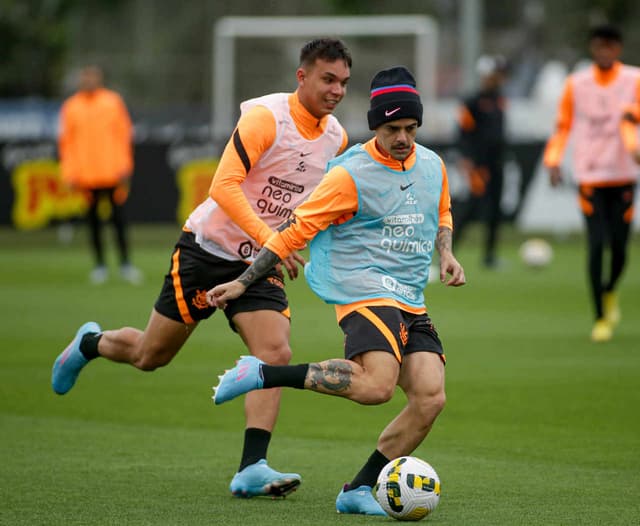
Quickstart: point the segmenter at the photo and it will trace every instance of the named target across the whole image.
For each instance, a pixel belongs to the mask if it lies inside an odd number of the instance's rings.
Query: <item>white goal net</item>
[[[438,28],[434,20],[426,16],[385,16],[307,17],[226,17],[218,20],[213,29],[212,70],[212,134],[215,141],[226,140],[231,132],[239,115],[239,103],[243,100],[268,93],[294,91],[296,87],[295,72],[298,66],[300,48],[310,39],[327,36],[341,38],[352,52],[353,64],[347,96],[337,109],[336,115],[353,139],[368,138],[369,133],[366,122],[370,80],[378,70],[397,65],[405,65],[413,71],[427,114],[435,99],[436,84]]]

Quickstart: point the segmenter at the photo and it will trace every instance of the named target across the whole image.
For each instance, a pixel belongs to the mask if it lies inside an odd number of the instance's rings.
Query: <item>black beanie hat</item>
[[[423,109],[414,77],[408,69],[403,66],[396,66],[376,73],[371,83],[370,108],[367,115],[370,130],[374,130],[381,125],[387,122],[403,118],[416,118],[419,127],[422,123],[422,117]]]

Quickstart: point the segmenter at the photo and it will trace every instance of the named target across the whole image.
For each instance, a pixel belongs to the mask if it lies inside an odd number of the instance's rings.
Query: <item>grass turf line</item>
[[[2,269],[0,276],[0,420],[2,428],[0,455],[0,524],[299,524],[303,525],[389,523],[391,519],[335,515],[334,501],[341,484],[349,480],[373,448],[379,431],[401,408],[405,399],[400,391],[388,405],[366,408],[347,401],[293,390],[284,393],[281,413],[268,458],[274,468],[302,473],[304,485],[285,501],[233,499],[227,486],[238,465],[243,427],[242,399],[215,408],[209,398],[217,375],[244,351],[238,337],[229,331],[221,314],[202,324],[172,364],[151,374],[103,361],[91,363],[68,396],[55,396],[49,386],[52,362],[82,322],[93,318],[107,328],[129,325],[143,327],[158,292],[179,229],[138,227],[134,231],[134,260],[146,273],[145,285],[133,288],[114,279],[100,288],[88,285],[89,255],[83,236],[62,248],[51,231],[21,234],[0,229]],[[640,420],[636,415],[640,399],[637,380],[640,375],[640,275],[634,271],[640,258],[638,239],[634,238],[621,290],[622,321],[612,342],[598,345],[589,342],[591,316],[584,266],[584,243],[579,236],[554,245],[555,259],[551,267],[535,273],[519,264],[516,250],[523,238],[509,231],[502,249],[507,265],[499,272],[486,271],[478,263],[480,257],[472,239],[457,252],[470,282],[461,289],[449,289],[433,282],[427,289],[427,304],[447,350],[447,406],[427,441],[414,453],[432,463],[442,478],[443,496],[439,507],[429,521],[440,525],[481,524],[631,524],[638,519],[640,484]],[[302,280],[287,285],[293,309],[292,342],[295,363],[341,355],[342,340],[332,309],[312,295]]]

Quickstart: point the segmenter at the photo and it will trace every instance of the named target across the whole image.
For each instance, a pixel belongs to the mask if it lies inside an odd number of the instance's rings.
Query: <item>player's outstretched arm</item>
[[[207,300],[209,305],[224,309],[228,301],[235,299],[244,293],[249,286],[267,274],[268,271],[281,261],[278,255],[266,248],[262,248],[258,254],[255,260],[236,280],[219,285],[211,289],[207,293]]]
[[[460,286],[465,284],[466,280],[463,268],[454,256],[452,250],[452,230],[447,227],[440,227],[437,234],[436,244],[440,257],[440,280],[444,283],[448,274],[452,277],[446,283],[447,286]]]

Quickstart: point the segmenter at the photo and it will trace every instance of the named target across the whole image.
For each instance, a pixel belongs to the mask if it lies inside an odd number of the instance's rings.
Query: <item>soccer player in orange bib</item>
[[[338,513],[386,515],[371,492],[381,469],[393,458],[411,454],[428,434],[445,403],[444,351],[439,336],[426,310],[424,294],[434,249],[439,252],[440,280],[454,287],[465,285],[464,270],[452,253],[452,222],[447,175],[444,163],[436,153],[414,142],[418,128],[422,122],[422,106],[413,75],[402,65],[377,72],[372,81],[368,124],[376,136],[364,144],[357,144],[329,164],[329,171],[315,191],[269,239],[251,266],[237,279],[208,291],[210,304],[223,307],[250,290],[273,265],[310,240],[311,261],[305,268],[305,276],[313,291],[327,303],[335,304],[338,322],[345,335],[344,359],[331,359],[317,363],[273,367],[252,356],[243,357],[236,366],[221,376],[213,398],[217,405],[245,393],[277,387],[293,387],[346,398],[362,404],[381,404],[391,399],[398,385],[407,395],[407,405],[380,434],[376,448],[351,482],[345,485],[335,501]]]
[[[301,49],[300,64],[296,72],[297,88],[294,93],[277,93],[242,102],[240,119],[224,151],[210,188],[209,197],[192,212],[175,247],[159,298],[144,331],[128,327],[103,331],[95,321],[84,324],[66,349],[56,359],[52,374],[52,385],[55,393],[64,394],[72,388],[80,371],[91,360],[102,357],[148,371],[167,365],[182,347],[199,322],[211,316],[216,309],[206,302],[206,291],[243,273],[276,227],[309,195],[322,178],[327,162],[347,146],[347,133],[332,114],[344,96],[350,75],[351,55],[341,40],[325,38],[310,41]],[[289,308],[280,267],[275,265],[239,299],[229,304],[225,312],[232,329],[238,333],[251,354],[270,364],[287,364],[292,356],[289,344],[290,322]],[[245,402],[246,427],[243,451],[238,471],[231,481],[230,490],[235,496],[248,497],[264,495],[285,496],[297,488],[302,478],[296,473],[279,473],[266,463],[267,450],[279,411],[280,391],[272,390],[252,394]],[[283,261],[290,279],[295,279],[304,259],[294,252]]]
[[[544,163],[549,171],[551,185],[556,186],[563,180],[560,165],[570,134],[573,141],[573,175],[579,187],[579,203],[585,219],[588,237],[588,269],[595,319],[590,338],[597,343],[612,339],[614,329],[621,316],[616,288],[626,263],[628,242],[634,210],[634,193],[639,171],[640,153],[637,132],[637,119],[640,106],[640,69],[623,64],[618,60],[622,50],[622,36],[617,28],[607,25],[594,27],[589,33],[589,48],[595,64],[573,74],[567,80],[560,100],[556,132],[548,141],[544,155]],[[603,278],[603,256],[607,244],[610,249],[610,262],[606,278]]]

